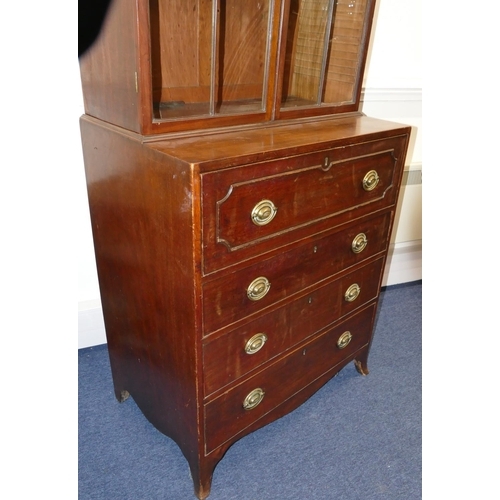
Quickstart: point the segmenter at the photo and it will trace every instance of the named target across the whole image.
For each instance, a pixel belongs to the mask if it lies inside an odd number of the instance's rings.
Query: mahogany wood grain
[[[201,475],[193,475],[195,486],[195,493],[200,500],[206,498],[210,492],[210,485],[213,471],[218,462],[222,459],[228,448],[235,442],[242,437],[284,416],[297,408],[313,395],[326,383],[350,362],[358,363],[363,366],[367,374],[368,370],[366,364],[368,359],[370,343],[352,354],[343,357],[341,361],[329,370],[324,373],[277,406],[273,408],[266,414],[255,420],[246,427],[229,438],[221,445],[216,448],[211,452],[207,453],[201,464]],[[196,485],[200,484],[199,477],[201,477],[207,482],[202,482],[202,487],[198,490]]]
[[[268,72],[267,47],[267,38],[273,27],[268,24],[274,20],[269,15],[271,8],[271,0],[265,0],[258,2],[242,2],[238,0],[227,0],[221,4],[221,23],[220,27],[221,37],[221,65],[219,69],[219,102],[236,101],[243,99],[257,99],[262,100],[267,84],[265,77]]]
[[[119,401],[124,391],[129,392],[147,418],[161,431],[176,441],[193,469],[199,467],[202,442],[199,435],[200,406],[198,401],[200,361],[196,347],[196,334],[200,320],[200,298],[196,267],[200,252],[199,236],[193,229],[196,210],[192,203],[197,189],[192,173],[182,165],[167,162],[158,153],[142,146],[141,142],[82,118],[81,127],[91,219],[103,311],[115,392]]]
[[[214,469],[232,441],[297,407],[349,361],[356,359],[363,374],[367,372],[367,357],[380,284],[404,162],[409,129],[359,116],[340,119],[250,130],[244,129],[195,137],[149,138],[86,116],[80,121],[93,233],[105,324],[116,397],[121,401],[129,392],[145,416],[162,432],[176,441],[189,462],[198,499],[207,497]],[[391,172],[381,180],[382,185],[392,184],[389,194],[373,202],[368,194],[365,210],[356,208],[343,212],[340,219],[324,216],[317,222],[313,218],[322,205],[310,210],[301,230],[287,231],[284,226],[274,237],[232,252],[214,237],[214,217],[221,190],[227,190],[229,182],[272,176],[295,175],[295,170],[303,171],[311,158],[322,158],[327,150],[348,170],[342,181],[350,185],[358,161],[349,158],[383,158],[379,165]],[[271,332],[266,359],[241,360],[241,343],[253,329],[274,328],[279,338],[277,343]],[[242,413],[240,397],[253,381],[266,379],[273,389],[260,410]],[[271,290],[263,300],[249,304],[245,289],[257,275],[269,275]],[[360,332],[345,350],[321,355],[350,324]],[[360,282],[363,292],[358,303],[342,304],[342,295],[353,279]],[[367,234],[368,246],[359,254],[352,253],[352,239],[360,232]],[[281,384],[276,376],[291,377],[293,366],[304,369],[291,384]],[[311,356],[303,356],[298,343],[311,343]],[[299,180],[280,189],[285,197],[300,184]],[[386,167],[384,152],[389,146],[396,152]],[[244,213],[236,203],[232,219]],[[219,248],[230,257],[222,261],[217,254]],[[225,369],[215,368],[229,355]],[[221,429],[217,413],[221,414],[225,428]],[[319,197],[328,201],[328,188]],[[292,227],[295,214],[290,212],[288,219]]]
[[[322,330],[341,318],[372,301],[378,296],[380,278],[384,259],[382,258],[334,281],[306,293],[276,310],[272,310],[235,329],[216,336],[209,336],[203,347],[205,394],[209,395],[256,369],[265,363],[287,351],[301,341]],[[245,344],[257,333],[266,334],[267,340],[262,348],[254,354],[248,354],[245,350]],[[359,296],[352,302],[345,301],[345,291],[353,284],[358,284],[361,291]]]
[[[355,353],[364,346],[369,345],[375,308],[371,306],[356,314],[331,330],[298,347],[293,351],[280,359],[266,369],[234,387],[206,405],[206,448],[208,453],[253,423],[325,373],[331,371],[342,359]],[[261,404],[250,410],[246,410],[242,404],[246,396],[255,388],[261,388],[265,394]],[[352,341],[342,350],[337,346],[338,338],[346,331],[351,331]]]
[[[339,160],[363,154],[370,154],[380,150],[379,140],[391,139],[397,143],[399,135],[404,146],[411,128],[394,122],[376,119],[359,114],[352,114],[347,116],[300,120],[296,121],[267,123],[249,127],[240,127],[237,122],[233,123],[233,127],[228,129],[207,130],[167,136],[159,135],[148,139],[152,147],[188,163],[199,163],[201,173],[270,160],[317,152],[335,148],[332,158]],[[398,159],[404,158],[405,150],[400,145]]]
[[[282,153],[281,147],[294,143],[294,151],[311,150],[311,136],[330,147],[311,154],[291,155],[290,149],[286,149],[285,158],[264,162],[262,158],[276,154],[268,145],[271,131],[264,135],[255,131],[228,134],[225,141],[218,135],[210,146],[200,137],[201,145],[190,139],[179,139],[165,148],[161,142],[154,146],[165,152],[174,152],[173,147],[177,146],[176,155],[183,156],[186,151],[186,161],[197,162],[201,171],[211,168],[216,157],[220,170],[202,175],[203,196],[204,252],[203,270],[207,274],[241,261],[247,260],[308,236],[354,220],[359,217],[393,205],[398,195],[408,135],[397,136],[393,139],[371,140],[355,145],[349,144],[349,135],[343,138],[343,131],[325,122],[321,127],[316,123],[308,123],[300,127],[291,126],[275,130],[272,146]],[[267,226],[256,226],[250,219],[252,208],[263,199],[270,199],[279,208],[276,216]],[[362,178],[372,167],[380,173],[381,181],[375,190],[367,192],[362,189]],[[326,157],[333,164],[327,172],[321,171]],[[367,120],[363,116],[349,120],[360,125]],[[301,143],[305,131],[311,131],[307,142]],[[241,157],[231,156],[237,151],[248,154]],[[199,163],[197,153],[205,160]],[[189,145],[189,152],[183,149]],[[243,168],[222,168],[239,166]]]
[[[213,238],[210,222],[215,219],[215,239],[233,252],[261,240],[276,236],[299,227],[330,218],[329,224],[334,226],[336,221],[343,222],[342,215],[349,211],[351,218],[363,215],[394,203],[395,194],[394,174],[394,148],[380,153],[346,160],[335,160],[334,152],[330,150],[306,157],[281,160],[285,173],[275,173],[281,165],[270,169],[267,164],[259,164],[252,167],[206,175],[203,179],[203,188],[208,191],[204,200],[207,216],[205,223],[207,240]],[[251,218],[252,209],[264,199],[272,202],[277,211],[273,219],[265,225],[256,225]],[[380,180],[372,191],[363,190],[363,177],[373,169],[377,172]],[[214,196],[220,193],[224,195],[214,202]],[[217,212],[208,209],[214,204]]]
[[[242,269],[206,282],[203,286],[203,319],[204,333],[208,334],[225,326],[255,315],[275,304],[289,299],[297,293],[307,289],[329,278],[386,250],[388,242],[385,238],[391,222],[391,215],[388,213],[375,219],[369,219],[347,229],[319,240],[312,241],[285,252]],[[259,277],[266,277],[270,283],[269,291],[264,297],[256,301],[249,300],[247,290],[252,281]],[[360,233],[365,234],[369,243],[361,253],[353,253],[352,248],[353,239]]]
[[[137,61],[139,60],[140,48],[137,42],[138,37],[137,14],[135,2],[118,0],[111,2],[98,39],[80,60],[80,67],[85,113],[92,116],[137,132],[141,131],[140,121],[141,109],[139,95],[136,89],[136,73],[138,69]]]
[[[152,76],[155,102],[172,100],[190,102],[208,102],[210,98],[211,64],[212,2],[208,0],[152,0],[150,4],[151,36]]]

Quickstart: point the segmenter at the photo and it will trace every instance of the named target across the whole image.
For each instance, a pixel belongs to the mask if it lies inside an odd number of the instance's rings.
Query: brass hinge
[[[135,88],[137,94],[138,92],[138,74],[136,70],[135,75]]]

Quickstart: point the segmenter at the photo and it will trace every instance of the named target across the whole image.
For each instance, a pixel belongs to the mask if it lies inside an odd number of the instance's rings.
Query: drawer
[[[403,165],[398,163],[404,139],[398,138],[356,147],[335,149],[253,165],[209,173],[202,176],[203,206],[203,218],[204,272],[209,273],[220,268],[248,258],[261,252],[314,233],[321,229],[338,225],[394,204],[398,190]],[[352,157],[345,158],[346,150],[351,153]]]
[[[258,420],[360,349],[370,342],[375,309],[374,304],[349,318],[339,325],[293,351],[265,369],[205,405],[205,415],[206,453],[210,452]],[[350,342],[341,349],[338,343],[350,335]],[[255,406],[246,410],[244,403]],[[263,393],[263,398],[259,400]]]
[[[299,342],[330,325],[342,317],[361,307],[377,297],[379,289],[384,259],[380,258],[374,262],[316,289],[276,310],[263,315],[241,327],[212,339],[207,339],[203,348],[205,394],[208,395],[232,382],[291,348]]]
[[[387,245],[388,232],[391,220],[391,212],[380,216],[365,220],[346,229],[296,247],[288,251],[238,271],[207,282],[203,286],[203,318],[205,335],[255,314],[309,287],[367,259],[385,250]]]

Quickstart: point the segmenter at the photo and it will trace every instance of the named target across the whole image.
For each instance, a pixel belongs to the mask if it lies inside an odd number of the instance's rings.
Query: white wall
[[[383,283],[388,285],[422,279],[422,184],[414,180],[421,178],[422,166],[422,71],[421,48],[421,0],[378,0],[376,11],[364,84],[363,110],[367,115],[404,123],[412,126],[412,136],[406,162],[405,170],[409,171],[411,182],[402,186],[398,207],[396,224],[392,237]]]
[[[364,81],[363,110],[367,115],[404,123],[414,126],[414,133],[406,165],[406,170],[417,171],[422,169],[421,124],[422,91],[421,70],[421,2],[413,0],[379,0],[376,11],[371,47]],[[105,343],[105,338],[89,216],[81,148],[79,144],[78,118],[83,112],[83,100],[81,95],[78,62],[76,58],[67,69],[71,76],[71,102],[67,104],[74,107],[74,120],[62,132],[71,142],[73,148],[67,159],[69,165],[78,170],[76,195],[78,210],[78,298],[79,320],[79,348]],[[385,285],[421,279],[421,184],[403,187],[399,210],[399,223],[393,235],[389,264],[384,280]]]

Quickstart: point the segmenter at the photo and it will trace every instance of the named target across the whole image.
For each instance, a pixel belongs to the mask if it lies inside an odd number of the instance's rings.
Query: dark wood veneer
[[[325,373],[330,371],[347,356],[351,356],[371,341],[371,329],[374,316],[374,307],[372,306],[353,316],[344,323],[300,346],[262,371],[230,389],[206,405],[206,445],[208,453],[279,405],[299,392],[306,389],[308,385]],[[245,410],[241,404],[247,394],[256,387],[262,388],[265,394],[264,398],[258,406],[250,411]],[[352,331],[353,339],[345,349],[339,349],[337,342],[341,334],[347,330]]]
[[[248,267],[206,282],[203,287],[204,319],[204,330],[206,334],[246,317],[254,315],[277,302],[286,300],[298,293],[332,276],[385,250],[388,242],[383,238],[391,222],[390,213],[383,216],[364,221],[346,230],[332,234],[322,239],[309,242]],[[262,299],[254,302],[248,299],[246,291],[249,284],[260,275],[265,277],[272,283],[269,292]],[[358,254],[352,253],[351,245],[354,238],[359,233],[365,233],[369,242],[365,250]]]
[[[209,206],[215,214],[218,184],[206,184],[202,173],[205,161],[186,162],[182,147],[177,158],[172,148],[167,155],[163,143],[144,142],[141,137],[85,117],[81,121],[85,162],[96,256],[115,391],[118,400],[130,393],[151,423],[178,443],[189,462],[195,478],[200,475],[199,491],[207,491],[213,469],[228,443],[259,425],[255,419],[262,412],[244,412],[246,425],[225,433],[214,424],[211,412],[216,412],[218,397],[207,408],[203,403],[206,394],[217,393],[246,374],[231,375],[230,363],[217,374],[217,367],[234,347],[236,358],[242,350],[231,341],[217,354],[217,348],[203,342],[203,337],[209,334],[220,344],[230,337],[232,327],[236,337],[245,336],[251,325],[276,324],[282,332],[278,346],[266,353],[267,359],[278,359],[276,366],[289,366],[287,342],[296,343],[321,331],[335,320],[336,315],[349,315],[349,306],[338,306],[345,280],[331,281],[343,276],[363,270],[371,276],[363,289],[371,290],[351,310],[377,298],[381,278],[381,265],[387,248],[403,163],[402,152],[408,138],[397,128],[398,159],[390,164],[391,196],[382,196],[374,213],[358,208],[346,211],[340,220],[328,217],[293,232],[280,231],[277,236],[251,248],[245,260],[209,236],[211,219],[206,217]],[[296,379],[297,395],[283,396],[279,388],[263,408],[275,403],[281,408],[294,408],[315,385],[305,374],[310,383]],[[261,301],[249,303],[245,290],[250,280],[261,274],[268,275],[272,283],[270,293]],[[320,308],[313,317],[304,312],[303,299],[320,297],[330,282],[334,296],[331,311]],[[201,264],[208,261],[207,243],[221,248],[211,255],[230,267],[215,266],[214,272],[204,277]],[[357,255],[351,251],[352,240],[361,231],[367,236],[368,246]],[[374,136],[361,141],[369,155],[380,146]],[[211,150],[211,157],[217,150],[221,165],[227,164],[226,150],[232,147],[230,141],[225,148]],[[343,183],[360,182],[355,169],[349,168],[350,176],[344,174]],[[249,163],[238,168],[249,178],[257,167]],[[331,144],[341,144],[334,126],[329,131]],[[363,344],[369,345],[371,323],[366,323]],[[290,342],[288,328],[300,328],[301,332]],[[332,376],[336,372],[322,361],[319,366]],[[221,411],[229,412],[225,418],[230,419],[230,398]],[[315,134],[311,134],[308,149],[314,149]],[[249,373],[260,367],[258,362],[248,366]],[[266,152],[264,146],[258,156],[265,162]],[[351,165],[343,153],[340,165]],[[358,115],[350,120],[361,122],[367,118]],[[357,155],[362,147],[346,148]],[[375,268],[372,259],[378,255],[382,256]],[[295,166],[293,159],[278,164]],[[341,358],[335,359],[339,369],[344,364]],[[383,123],[380,132],[384,137],[387,124]],[[358,267],[367,262],[367,269]],[[378,166],[370,161],[369,168]],[[239,403],[234,410],[241,411]]]
[[[223,390],[226,385],[254,370],[270,360],[288,350],[299,342],[322,330],[341,318],[377,297],[379,290],[378,280],[385,260],[381,258],[374,263],[367,265],[334,281],[306,293],[276,310],[272,310],[224,334],[210,336],[204,344],[203,353],[204,359],[205,391],[208,396],[216,389]],[[268,338],[264,347],[255,354],[249,355],[244,350],[246,343],[255,333],[264,333]],[[361,291],[359,296],[354,302],[347,302],[344,297],[346,290],[354,283],[359,284]]]

